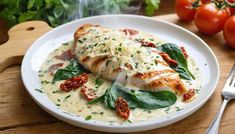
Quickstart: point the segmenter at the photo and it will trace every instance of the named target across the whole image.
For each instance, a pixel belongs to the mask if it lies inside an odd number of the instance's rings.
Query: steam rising
[[[134,4],[129,2],[129,0],[76,0],[75,9],[74,7],[75,11],[73,15],[66,19],[72,20],[79,19],[85,17],[98,15],[109,14],[118,14],[122,13],[129,14],[138,14],[138,13],[140,10],[142,3]],[[117,3],[119,4],[116,4]]]

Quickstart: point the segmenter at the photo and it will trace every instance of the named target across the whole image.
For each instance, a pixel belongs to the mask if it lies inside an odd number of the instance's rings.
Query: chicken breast
[[[74,51],[78,61],[81,64],[87,69],[91,71],[92,73],[100,75],[105,78],[110,80],[115,81],[117,77],[122,71],[126,71],[126,82],[128,85],[132,85],[142,90],[146,90],[157,91],[163,89],[170,89],[175,92],[181,94],[185,93],[187,90],[185,86],[181,80],[178,73],[171,69],[158,52],[156,48],[148,47],[143,46],[143,42],[151,37],[151,39],[158,40],[154,37],[131,29],[112,29],[96,25],[86,24],[77,29],[74,35]]]

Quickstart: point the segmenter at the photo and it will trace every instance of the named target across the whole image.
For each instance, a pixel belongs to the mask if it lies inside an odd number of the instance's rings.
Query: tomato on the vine
[[[206,4],[211,2],[211,0],[201,0],[201,3]]]
[[[226,22],[224,26],[223,33],[225,40],[227,44],[228,45],[233,48],[235,48],[235,16],[233,16],[229,18]]]
[[[235,14],[235,7],[230,7],[230,10],[231,14]],[[235,3],[235,0],[228,0],[228,2]]]
[[[214,3],[208,3],[210,4],[205,4],[200,6],[197,10],[197,12],[195,16],[195,23],[197,27],[202,33],[210,35],[219,32],[223,29],[224,24],[226,21],[230,16],[230,12],[228,8],[219,9]]]
[[[175,7],[176,13],[180,19],[180,20],[185,21],[192,21],[194,18],[194,16],[196,12],[196,10],[193,4],[194,4],[195,0],[176,0]]]

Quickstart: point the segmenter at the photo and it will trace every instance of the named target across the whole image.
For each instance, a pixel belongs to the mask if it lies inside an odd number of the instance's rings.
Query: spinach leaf
[[[191,78],[195,79],[194,75],[189,71],[187,61],[184,56],[180,48],[176,45],[172,43],[166,43],[160,46],[158,46],[158,49],[163,52],[167,53],[170,57],[178,62],[178,66],[174,67],[175,66],[171,66],[175,71],[179,73],[179,76],[183,79],[185,79],[190,80]]]
[[[111,89],[110,90],[111,93],[114,97],[116,102],[116,99],[119,97],[121,97],[127,101],[129,108],[132,108],[133,109],[138,107],[138,105],[133,98],[130,90],[124,87],[122,87],[118,85],[113,85]]]
[[[88,104],[95,104],[96,103],[104,100],[104,94],[88,102]]]
[[[145,109],[155,109],[167,107],[172,105],[176,102],[177,98],[174,93],[173,93],[169,91],[164,90],[156,92],[144,91],[139,91],[134,95],[132,95],[134,100],[137,102],[139,107]]]
[[[76,60],[71,60],[70,64],[63,69],[58,69],[55,74],[52,82],[55,83],[57,81],[69,79],[75,76],[77,76],[85,72],[85,73],[89,72],[83,68]]]
[[[127,101],[129,108],[134,109],[134,108],[151,109],[155,109],[167,107],[172,105],[176,102],[177,98],[175,94],[169,91],[150,92],[148,91],[138,91],[130,90],[127,88],[116,85],[113,85],[111,89],[106,90],[105,94],[90,102],[89,103],[89,104],[93,104],[97,102],[102,101],[105,103],[106,107],[111,109],[115,109],[115,102],[119,96],[120,97],[121,97]]]

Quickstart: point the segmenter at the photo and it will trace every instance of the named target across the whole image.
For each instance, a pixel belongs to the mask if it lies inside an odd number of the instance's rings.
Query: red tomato
[[[93,89],[89,88],[88,88],[85,86],[83,86],[80,91],[81,95],[87,100],[90,101],[97,97],[96,94]]]
[[[67,92],[71,90],[75,89],[85,84],[88,80],[88,75],[85,73],[82,74],[78,76],[73,77],[67,80],[63,83],[60,84],[60,88],[64,91]]]
[[[201,3],[206,4],[211,2],[211,0],[201,0]]]
[[[186,102],[193,98],[195,94],[195,90],[194,89],[190,89],[190,90],[183,94],[183,101]]]
[[[64,61],[73,59],[75,56],[76,55],[74,55],[72,50],[69,49],[65,51],[60,55],[56,55],[55,58],[59,59],[64,60]]]
[[[200,6],[197,10],[197,14],[196,12],[195,18],[194,20],[197,27],[202,33],[210,35],[213,34],[220,32],[223,28],[224,24],[226,21],[230,16],[230,10],[229,12],[228,8],[224,9],[218,9],[214,3],[209,3],[211,4],[207,4]]]
[[[127,119],[129,118],[130,112],[130,108],[129,110],[128,104],[122,97],[118,97],[115,103],[115,108],[117,112],[118,115],[126,120]]]
[[[226,22],[224,26],[223,33],[224,37],[226,42],[230,47],[235,48],[235,16],[233,16],[229,18]]]
[[[194,5],[192,5],[195,0],[176,0],[175,7],[176,13],[180,19],[180,20],[185,21],[192,21],[194,18],[196,11],[196,9],[192,6]]]
[[[235,12],[235,8],[230,7],[230,11],[232,15],[233,14],[234,16]]]
[[[230,10],[231,14],[235,14],[235,8],[230,7]],[[235,0],[228,0],[228,2],[235,3]]]

